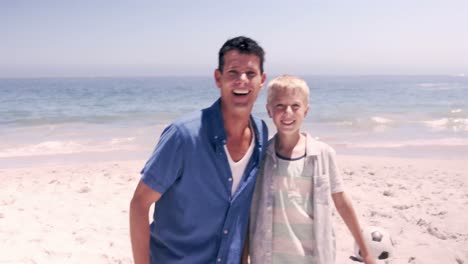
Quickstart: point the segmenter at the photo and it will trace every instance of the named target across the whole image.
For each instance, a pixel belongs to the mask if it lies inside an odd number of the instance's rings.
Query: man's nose
[[[239,79],[243,81],[247,81],[248,80],[247,73],[241,73],[239,77]]]

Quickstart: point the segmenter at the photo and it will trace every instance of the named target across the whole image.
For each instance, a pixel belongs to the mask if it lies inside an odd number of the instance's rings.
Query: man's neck
[[[230,138],[232,137],[237,138],[242,137],[246,131],[247,130],[249,130],[250,126],[250,113],[246,112],[245,114],[233,113],[229,113],[229,112],[222,109],[222,115],[225,129],[227,137]]]
[[[247,151],[248,151],[253,134],[253,132],[249,124],[249,115],[245,116],[235,115],[226,115],[223,113],[224,126],[225,128],[227,139],[226,146],[233,161],[237,162],[243,158]]]
[[[227,138],[242,138],[245,134],[250,128],[250,122],[249,117],[245,118],[239,118],[241,117],[237,118],[228,118],[224,120],[224,124],[226,132]]]

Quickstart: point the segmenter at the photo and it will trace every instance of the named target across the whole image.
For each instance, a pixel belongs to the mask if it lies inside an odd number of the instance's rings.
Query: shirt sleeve
[[[339,171],[338,168],[336,161],[336,153],[334,149],[330,147],[329,154],[329,159],[328,163],[329,167],[329,171],[330,183],[331,193],[335,193],[342,192],[344,191],[344,187],[343,180]]]
[[[182,151],[183,139],[179,131],[175,125],[170,125],[163,131],[155,150],[150,158],[145,165],[141,172],[142,176],[141,180],[152,189],[162,194],[181,176],[183,169],[183,153]]]

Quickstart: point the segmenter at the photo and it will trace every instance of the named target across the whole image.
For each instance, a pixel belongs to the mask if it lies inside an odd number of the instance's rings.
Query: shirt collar
[[[221,97],[209,107],[203,110],[203,123],[208,125],[208,135],[210,140],[214,146],[221,146],[226,144],[226,138],[227,138],[222,115],[221,108]],[[255,122],[255,121],[252,115],[250,115],[250,122],[252,127],[255,134],[255,142],[258,147],[262,148],[263,136],[259,132],[259,128],[260,122]]]
[[[226,134],[223,120],[221,110],[221,98],[217,99],[211,106],[203,110],[203,123],[206,124],[209,129],[207,131],[209,139],[214,145],[223,145],[226,141]]]
[[[320,142],[315,139],[308,133],[303,133],[306,137],[306,157],[311,157],[318,156],[320,153]],[[277,134],[275,134],[272,139],[270,139],[267,150],[267,155],[271,157],[276,163],[277,159],[275,151],[275,145]]]

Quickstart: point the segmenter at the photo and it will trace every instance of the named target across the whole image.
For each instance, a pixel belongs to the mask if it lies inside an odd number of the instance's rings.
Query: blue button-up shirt
[[[186,263],[190,264],[203,263],[240,263],[242,249],[247,228],[251,201],[257,173],[268,139],[267,127],[264,122],[253,117],[251,119],[255,134],[255,148],[235,193],[231,196],[232,175],[224,148],[226,137],[221,111],[221,102],[219,100],[210,107],[179,119],[165,129],[153,154],[142,170],[142,181],[152,189],[162,194],[161,198],[156,202],[153,221],[150,227],[150,251],[152,263]]]

